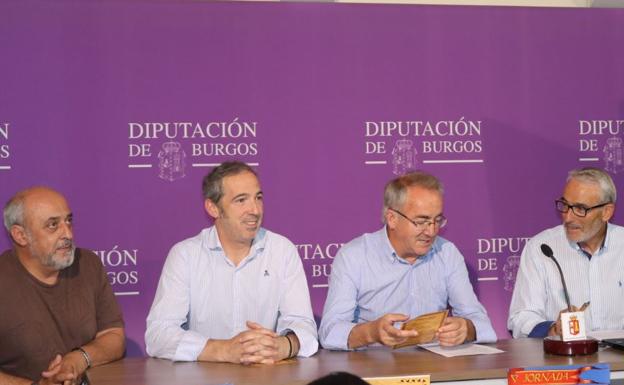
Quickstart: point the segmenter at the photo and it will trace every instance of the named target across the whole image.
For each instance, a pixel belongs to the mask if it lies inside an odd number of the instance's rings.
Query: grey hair
[[[217,204],[223,196],[223,179],[228,176],[236,175],[245,172],[249,172],[253,174],[257,177],[257,174],[250,166],[243,162],[239,161],[228,161],[230,162],[225,162],[215,168],[208,174],[204,178],[202,182],[202,190],[204,199],[208,199]]]
[[[9,199],[5,205],[3,211],[3,215],[4,225],[8,232],[10,232],[13,225],[24,225],[24,207],[25,195],[22,190]]]
[[[602,203],[615,203],[617,198],[617,194],[615,185],[610,175],[602,169],[590,167],[581,168],[570,171],[567,178],[567,182],[573,179],[586,183],[597,184],[601,190]]]
[[[386,223],[385,215],[388,209],[397,209],[403,206],[406,200],[406,194],[408,187],[418,187],[437,192],[442,196],[444,193],[444,189],[440,180],[436,177],[423,171],[417,170],[415,171],[411,171],[392,180],[387,183],[384,190],[384,204],[382,214],[382,219],[383,223]]]

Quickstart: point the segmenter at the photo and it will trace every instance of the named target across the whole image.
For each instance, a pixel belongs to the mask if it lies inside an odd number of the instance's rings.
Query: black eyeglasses
[[[556,209],[561,213],[567,213],[571,209],[574,214],[579,217],[585,217],[589,211],[598,208],[605,206],[612,202],[608,202],[604,203],[594,206],[590,207],[586,207],[585,205],[572,205],[568,204],[564,199],[560,199],[555,201]]]
[[[388,209],[398,214],[408,221],[414,225],[417,231],[423,231],[428,228],[432,225],[438,229],[443,228],[447,223],[447,218],[442,215],[438,216],[432,220],[423,218],[422,219],[414,220],[411,219],[401,212],[392,208]]]

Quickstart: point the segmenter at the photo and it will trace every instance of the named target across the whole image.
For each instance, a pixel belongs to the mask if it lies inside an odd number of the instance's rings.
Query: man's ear
[[[22,247],[23,247],[27,246],[28,242],[28,238],[24,227],[20,225],[15,224],[13,225],[12,225],[10,229],[10,233],[11,237],[16,244]]]
[[[206,211],[212,218],[216,219],[220,216],[220,212],[219,208],[216,203],[209,199],[205,199],[204,206]]]
[[[389,209],[385,209],[384,214],[385,222],[387,226],[389,229],[393,229],[396,227],[397,217],[395,213],[391,210]]]
[[[604,208],[602,214],[602,219],[604,222],[608,222],[612,217],[614,214],[615,209],[615,205],[612,203],[608,203]]]

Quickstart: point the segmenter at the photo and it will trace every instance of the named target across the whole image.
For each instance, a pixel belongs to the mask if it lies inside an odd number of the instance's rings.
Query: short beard
[[[32,255],[37,257],[43,265],[52,269],[58,271],[62,270],[72,265],[74,261],[75,257],[75,246],[72,239],[63,239],[62,244],[49,254],[45,255],[38,255],[35,250],[33,237],[27,232],[27,236],[30,243],[28,247],[31,254]],[[59,247],[60,248],[68,247],[72,247],[62,256],[66,257],[60,260],[54,256]]]
[[[597,235],[602,229],[605,224],[603,223],[598,224],[600,225],[593,225],[589,228],[584,231],[580,236],[580,238],[574,241],[575,243],[582,244],[586,243],[589,240]]]
[[[56,258],[54,253],[50,254],[46,256],[42,259],[42,263],[46,266],[58,271],[62,270],[72,265],[74,261],[75,257],[75,246],[72,245],[71,249],[66,253],[65,252],[64,258],[60,260]]]

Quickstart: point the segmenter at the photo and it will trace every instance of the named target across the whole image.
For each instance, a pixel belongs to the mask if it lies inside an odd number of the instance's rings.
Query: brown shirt
[[[0,370],[7,374],[38,380],[56,354],[64,354],[93,340],[97,332],[116,327],[123,327],[122,315],[99,259],[93,252],[83,249],[76,249],[74,264],[60,272],[57,283],[50,286],[39,281],[26,270],[12,250],[4,252],[0,257]]]

